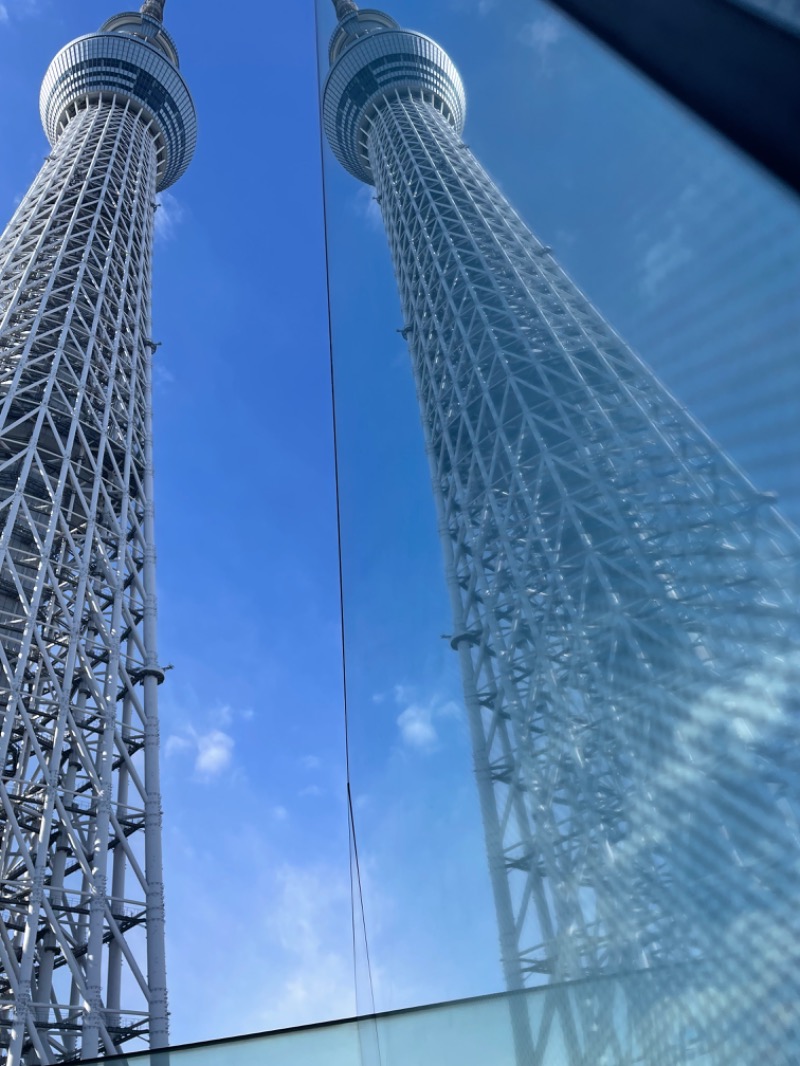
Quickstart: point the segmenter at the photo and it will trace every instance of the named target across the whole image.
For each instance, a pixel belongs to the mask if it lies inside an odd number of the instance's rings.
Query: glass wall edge
[[[560,993],[575,994],[583,990],[595,992],[605,986],[610,986],[611,992],[618,986],[637,980],[656,981],[668,971],[687,970],[687,965],[667,967],[652,967],[566,981],[556,981],[535,987],[430,1003],[382,1012],[366,1013],[351,1017],[328,1020],[316,1023],[195,1042],[158,1049],[145,1050],[83,1061],[83,1066],[100,1066],[105,1063],[152,1062],[157,1066],[162,1062],[167,1066],[171,1056],[219,1048],[227,1049],[294,1036],[299,1037],[329,1031],[343,1030],[349,1027],[362,1028],[403,1019],[479,1008],[484,1006],[522,1001],[532,1005],[537,1000]],[[709,964],[698,963],[696,969],[705,969]]]

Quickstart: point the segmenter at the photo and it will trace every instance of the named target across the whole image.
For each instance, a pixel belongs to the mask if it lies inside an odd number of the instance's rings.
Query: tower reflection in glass
[[[540,1062],[548,1046],[562,1048],[569,1063],[788,1062],[799,1041],[800,956],[797,713],[800,547],[797,534],[606,323],[516,214],[462,140],[466,100],[458,71],[439,45],[380,12],[338,0],[323,107],[325,130],[335,157],[354,177],[375,187],[394,261],[430,463],[453,614],[453,647],[459,655],[507,987],[552,984],[551,1007],[536,1030],[514,1018],[520,1060]],[[641,972],[642,981],[618,983],[605,978]]]

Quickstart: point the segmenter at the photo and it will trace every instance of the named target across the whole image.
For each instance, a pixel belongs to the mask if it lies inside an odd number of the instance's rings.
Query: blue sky
[[[243,3],[221,10],[217,0],[168,0],[167,15],[199,113],[200,139],[192,169],[161,202],[155,283],[157,496],[161,652],[174,667],[162,689],[168,942],[174,1040],[185,1041],[311,1021],[353,1012],[338,587],[314,12],[311,0],[289,6]],[[797,356],[800,218],[795,202],[536,0],[393,0],[391,14],[441,41],[461,68],[469,99],[466,138],[514,204],[601,309],[765,489],[778,489],[788,514],[800,515],[790,462],[800,457]],[[499,989],[497,949],[454,657],[441,635],[450,631],[427,470],[388,253],[371,192],[340,170],[325,151],[341,477],[347,647],[354,793],[377,1007],[387,1008]],[[110,0],[5,0],[0,6],[0,53],[5,91],[0,113],[0,214],[8,217],[47,153],[37,111],[40,78],[57,48],[118,10]],[[334,23],[326,0],[320,0],[320,35],[325,41]]]
[[[158,215],[154,317],[156,338],[162,342],[156,371],[157,507],[161,655],[174,666],[161,690],[169,967],[175,1040],[189,1040],[352,1011],[339,626],[329,373],[313,8],[303,4],[279,30],[269,5],[244,4],[223,19],[218,3],[174,0],[166,9],[201,120],[197,158],[183,181],[166,195]],[[5,2],[0,11],[0,57],[7,96],[0,110],[0,211],[7,219],[48,151],[38,116],[39,82],[52,56],[67,40],[96,28],[125,5],[106,0]]]

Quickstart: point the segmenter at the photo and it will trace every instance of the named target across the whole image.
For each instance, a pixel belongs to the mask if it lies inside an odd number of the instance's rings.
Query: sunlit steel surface
[[[7,1066],[93,1057],[140,1036],[158,1048],[167,1042],[158,743],[157,688],[164,676],[157,657],[151,418],[151,261],[156,192],[178,178],[191,159],[196,133],[193,104],[176,64],[177,52],[157,17],[164,5],[151,2],[65,47],[44,77],[40,111],[53,150],[0,240],[0,694],[3,710],[0,746],[0,1039]]]
[[[800,1044],[800,952],[797,711],[800,540],[774,509],[618,337],[521,221],[461,139],[465,99],[458,72],[438,45],[381,14],[340,4],[323,104],[325,130],[336,158],[355,176],[375,186],[398,279],[434,487],[468,714],[507,986],[553,983],[550,1006],[532,1032],[522,1017],[515,1022],[519,1062],[544,1062],[560,1046],[571,1064],[791,1062]],[[641,972],[658,977],[630,984],[622,1002],[607,998],[590,983],[569,997],[557,983],[594,975]]]

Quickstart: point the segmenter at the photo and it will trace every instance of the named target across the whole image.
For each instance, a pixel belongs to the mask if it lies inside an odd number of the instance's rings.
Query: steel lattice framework
[[[157,1048],[167,1042],[157,688],[163,677],[157,656],[151,407],[151,266],[155,195],[187,167],[195,140],[191,99],[177,70],[177,54],[160,21],[164,5],[151,2],[139,13],[112,18],[101,32],[72,42],[55,58],[42,87],[42,117],[54,148],[0,240],[0,699],[3,707],[0,752],[0,1035],[7,1066],[90,1058],[141,1036]]]
[[[780,1061],[799,1037],[794,1001],[800,989],[797,898],[800,857],[796,700],[800,543],[796,534],[618,337],[521,221],[463,142],[464,96],[458,72],[437,44],[376,12],[339,0],[323,106],[326,132],[335,155],[352,174],[376,187],[399,285],[438,511],[481,804],[507,984],[511,989],[548,981],[555,987],[537,1027],[515,1017],[519,1061],[538,1062],[561,1047],[570,1063],[640,1063]],[[659,976],[621,985],[606,980],[562,987],[580,978],[638,972]]]

